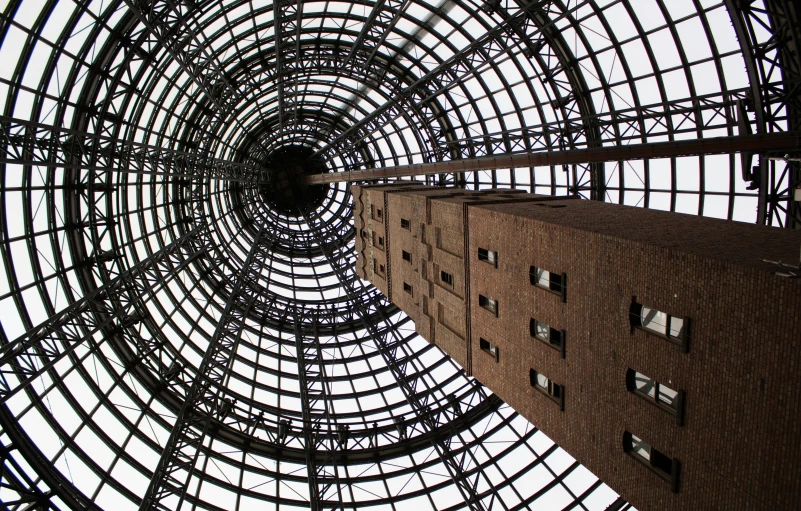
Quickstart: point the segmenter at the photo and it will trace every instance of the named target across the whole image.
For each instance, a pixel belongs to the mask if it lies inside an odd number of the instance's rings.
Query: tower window
[[[401,226],[403,229],[410,230],[410,221],[407,219],[401,218]]]
[[[543,342],[553,348],[560,351],[563,359],[565,357],[564,344],[564,339],[565,335],[564,331],[557,330],[542,322],[534,319],[530,319],[530,336]]]
[[[683,418],[684,392],[675,390],[654,380],[643,374],[633,370],[629,369],[626,376],[627,389],[631,392],[640,397],[666,411],[676,416],[677,424],[682,426]]]
[[[682,318],[672,316],[666,313],[638,304],[634,298],[630,308],[630,320],[632,327],[641,329],[651,334],[656,335],[680,346],[683,353],[687,353],[689,348],[689,335],[690,319],[686,317]]]
[[[453,287],[454,286],[453,275],[447,272],[443,271],[441,271],[441,281],[445,284],[451,287]]]
[[[498,318],[498,305],[497,301],[489,298],[483,295],[479,295],[479,305],[487,310],[491,312]]]
[[[378,238],[378,247],[384,248],[384,238],[380,236]]]
[[[482,338],[480,338],[480,349],[485,352],[491,355],[497,362],[499,359],[499,350],[497,346]]]
[[[498,255],[497,251],[491,251],[482,248],[478,248],[478,259],[492,265],[497,268],[498,264]]]
[[[402,250],[402,258],[404,261],[411,262],[411,253],[408,252],[404,250]]]
[[[564,386],[555,383],[545,376],[530,368],[530,385],[537,390],[547,396],[552,400],[558,403],[562,411],[564,410]]]
[[[413,289],[411,285],[405,282],[403,284],[403,288],[404,292],[409,293],[407,294],[413,295]]]
[[[557,274],[532,265],[530,268],[530,284],[557,294],[561,294],[563,302],[566,301],[566,274]]]
[[[678,492],[678,480],[680,465],[678,461],[670,458],[652,447],[652,446],[626,430],[623,437],[624,451],[638,461],[651,469],[652,471],[671,483],[671,488],[673,492]]]

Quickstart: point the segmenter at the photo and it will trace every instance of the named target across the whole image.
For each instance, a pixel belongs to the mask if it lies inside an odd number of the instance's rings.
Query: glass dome
[[[799,129],[799,83],[797,13],[788,2],[688,0],[532,1],[379,0],[375,2],[195,0],[12,0],[3,7],[0,81],[2,176],[0,242],[0,460],[3,464],[0,500],[8,506],[32,502],[58,509],[528,509],[627,509],[615,493],[435,347],[416,335],[414,324],[367,282],[356,277],[350,184],[307,186],[304,175],[544,150],[558,151]],[[472,189],[507,187],[793,228],[801,215],[789,194],[800,179],[794,159],[751,158],[733,154],[494,170],[404,178]]]

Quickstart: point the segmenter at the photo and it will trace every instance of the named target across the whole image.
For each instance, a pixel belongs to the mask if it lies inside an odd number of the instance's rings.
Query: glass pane
[[[650,446],[637,437],[631,434],[631,448],[633,453],[640,456],[645,459],[650,461]]]
[[[683,332],[684,320],[680,318],[670,317],[670,336],[678,338],[682,336]]]
[[[537,374],[537,385],[547,390],[549,381],[548,378],[540,374]]]
[[[667,316],[665,313],[652,309],[646,307],[642,307],[641,317],[642,327],[664,335],[666,335],[666,330]]]
[[[635,386],[636,390],[653,398],[655,397],[655,382],[643,374],[641,373],[635,372]]]
[[[535,334],[539,337],[545,340],[549,340],[549,334],[550,330],[549,326],[541,322],[537,321],[535,325]]]
[[[538,268],[537,267],[536,272],[535,281],[537,285],[548,287],[549,285],[550,275],[548,271]]]
[[[676,400],[678,393],[670,388],[660,384],[659,387],[659,393],[658,400],[663,403],[674,408],[676,407]]]

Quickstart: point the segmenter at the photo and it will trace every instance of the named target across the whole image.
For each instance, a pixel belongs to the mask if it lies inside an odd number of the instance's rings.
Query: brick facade
[[[391,187],[355,187],[354,197],[368,194],[383,202],[385,223],[378,225],[359,212],[358,226],[383,229],[388,248],[387,269],[392,291],[391,299],[414,319],[420,333],[447,353],[638,509],[797,509],[801,500],[801,350],[801,279],[788,279],[771,274],[779,268],[762,260],[799,261],[800,232],[594,202],[496,191],[491,193],[435,189],[404,191]],[[631,391],[630,371],[636,371],[683,395],[682,413]],[[633,434],[676,463],[668,466],[678,477],[648,466],[624,449],[624,432]],[[643,329],[636,304],[661,311],[683,322],[682,333],[671,339]],[[562,387],[558,398],[532,386],[532,369]],[[531,336],[532,319],[550,327],[560,346]],[[531,285],[532,266],[551,272],[553,289]],[[479,295],[497,301],[497,315],[479,305]],[[478,259],[479,248],[497,253],[497,265]],[[443,286],[434,270],[453,274],[453,287]],[[370,244],[359,244],[359,261],[372,257]],[[481,349],[481,339],[497,347],[497,356]],[[413,286],[413,295],[400,296],[405,281]],[[404,214],[412,222],[409,231],[399,226]],[[413,262],[402,261],[402,249],[412,252]],[[380,288],[381,281],[366,276]]]

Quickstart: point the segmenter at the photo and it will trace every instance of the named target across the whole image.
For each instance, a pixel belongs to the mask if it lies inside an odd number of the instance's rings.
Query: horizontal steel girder
[[[368,180],[484,170],[489,169],[613,162],[631,160],[676,157],[741,152],[760,153],[787,150],[798,150],[801,146],[801,134],[797,132],[781,132],[758,135],[749,135],[629,145],[609,147],[527,153],[503,154],[477,158],[369,169],[361,171],[342,172],[319,174],[306,177],[306,184],[317,184]]]

